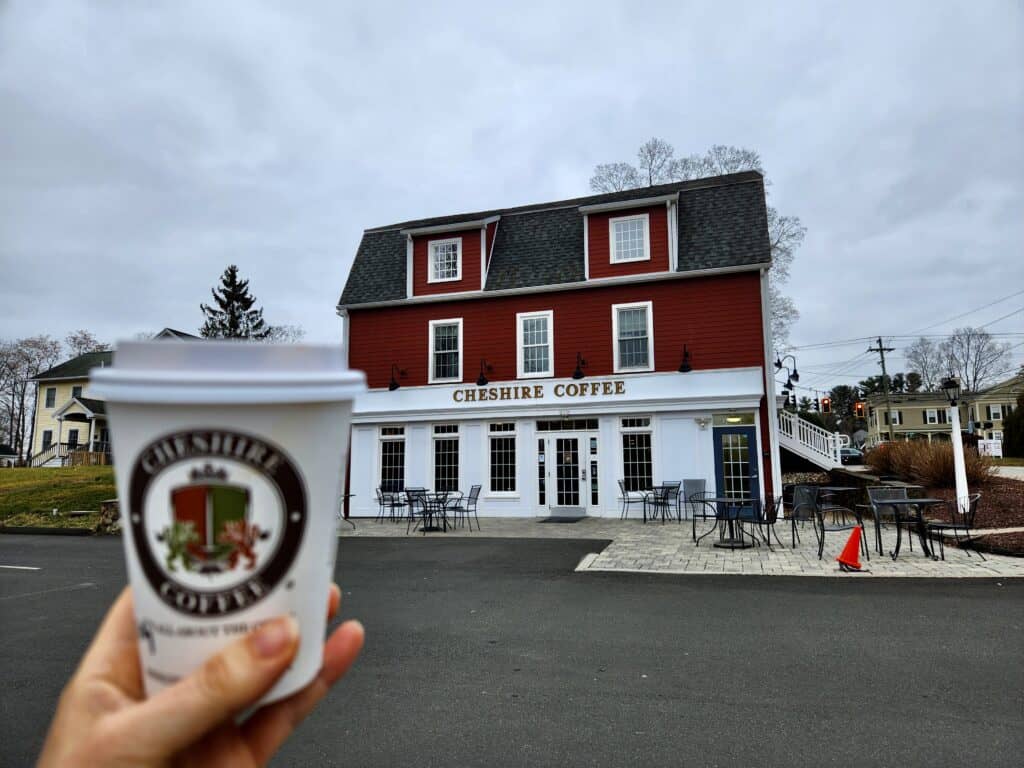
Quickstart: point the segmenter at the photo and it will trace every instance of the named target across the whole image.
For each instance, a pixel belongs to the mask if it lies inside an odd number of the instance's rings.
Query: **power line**
[[[1024,294],[1024,289],[1012,294],[1002,297],[984,305],[947,319],[918,329],[918,331],[928,330],[953,321],[974,313],[981,310],[1015,297]],[[917,333],[916,330],[910,333]]]
[[[1009,313],[989,322],[983,325],[979,327],[983,329],[989,325],[994,324],[1014,315],[1024,312],[1024,307]]]

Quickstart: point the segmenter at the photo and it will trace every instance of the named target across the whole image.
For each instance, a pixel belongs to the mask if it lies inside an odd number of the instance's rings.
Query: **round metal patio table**
[[[715,526],[697,540],[697,545],[705,537],[717,529],[719,533],[719,540],[712,545],[717,548],[736,549],[750,548],[754,546],[754,541],[748,542],[745,538],[741,527],[739,527],[739,537],[736,536],[738,524],[742,522],[739,518],[739,512],[742,507],[749,507],[753,509],[754,500],[750,498],[720,497],[703,498],[703,503],[715,505]],[[721,527],[722,522],[726,522],[726,528]]]

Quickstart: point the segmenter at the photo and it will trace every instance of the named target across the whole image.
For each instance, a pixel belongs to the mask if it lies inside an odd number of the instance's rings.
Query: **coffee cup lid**
[[[237,341],[194,341],[160,340],[143,342],[127,341],[116,344],[113,366],[91,369],[89,393],[112,402],[166,404],[255,404],[328,402],[352,399],[366,389],[364,373],[346,368],[342,345],[272,344]]]

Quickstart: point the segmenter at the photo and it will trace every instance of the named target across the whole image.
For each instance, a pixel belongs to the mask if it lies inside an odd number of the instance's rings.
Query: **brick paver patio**
[[[786,576],[841,576],[845,578],[895,577],[962,578],[981,577],[1024,578],[1024,559],[986,554],[983,562],[976,552],[970,556],[963,550],[946,547],[946,561],[934,561],[922,556],[918,541],[911,552],[905,537],[900,557],[894,562],[888,555],[878,556],[873,548],[870,562],[862,558],[862,563],[869,572],[864,574],[842,574],[835,560],[847,538],[847,533],[828,533],[823,559],[818,561],[815,535],[809,524],[799,529],[802,540],[795,549],[790,547],[790,526],[781,520],[776,529],[785,546],[780,548],[773,538],[774,552],[764,546],[743,550],[718,549],[712,546],[716,534],[704,538],[699,547],[692,542],[690,521],[646,524],[634,519],[588,518],[572,524],[541,523],[539,519],[505,518],[481,518],[481,531],[456,528],[444,533],[414,533],[409,536],[448,537],[471,536],[509,538],[559,538],[611,540],[608,546],[583,560],[577,570],[583,572],[609,571],[678,574],[740,574]],[[404,537],[406,529],[405,523],[378,522],[366,518],[355,520],[356,528],[342,523],[339,533],[342,537],[357,536]],[[887,527],[883,532],[883,545],[887,554],[895,542],[894,530]],[[698,534],[709,529],[712,523],[698,521]],[[874,544],[873,528],[868,526],[869,543]]]

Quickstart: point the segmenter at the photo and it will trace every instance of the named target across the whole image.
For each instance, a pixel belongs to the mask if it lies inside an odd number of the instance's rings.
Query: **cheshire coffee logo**
[[[254,605],[272,591],[287,574],[299,550],[307,519],[305,485],[295,463],[278,447],[261,438],[231,430],[187,430],[164,435],[143,447],[132,470],[129,498],[129,516],[136,554],[147,580],[162,601],[179,612],[192,616],[220,617]]]

